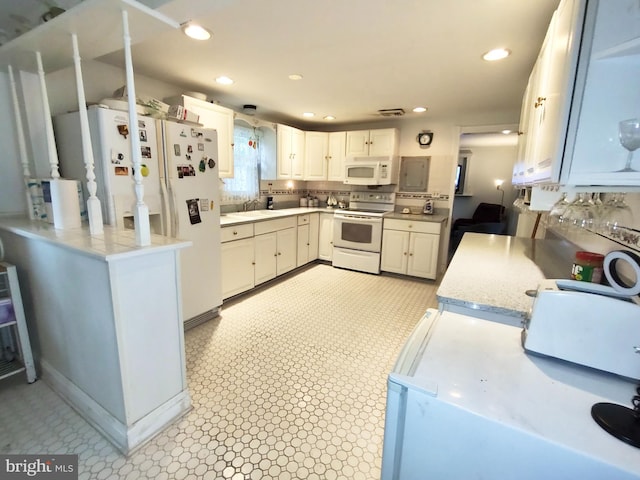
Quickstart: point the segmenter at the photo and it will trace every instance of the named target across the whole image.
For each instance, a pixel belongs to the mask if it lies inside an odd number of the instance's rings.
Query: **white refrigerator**
[[[222,302],[220,261],[220,225],[217,134],[215,130],[139,116],[138,121],[141,148],[144,200],[149,209],[152,233],[169,236],[192,242],[192,246],[181,250],[181,280],[183,319],[190,327],[216,316]],[[136,201],[134,187],[128,112],[93,106],[87,110],[93,149],[98,197],[102,205],[104,223],[120,228],[134,228],[133,209]],[[54,127],[62,175],[66,178],[81,180],[86,201],[86,171],[82,154],[79,114],[75,112],[54,117]]]
[[[611,436],[592,420],[590,412],[592,405],[598,402],[611,402],[630,407],[636,382],[558,360],[530,355],[524,352],[521,343],[521,328],[445,311],[428,310],[414,330],[400,354],[393,371],[389,373],[381,480],[468,479],[472,478],[537,480],[542,479],[640,479],[640,456],[637,449]]]
[[[160,182],[165,214],[164,231],[166,235],[193,242],[193,247],[181,250],[181,265],[183,318],[191,325],[195,325],[216,315],[222,303],[220,221],[217,132],[212,129],[206,129],[168,121],[157,121],[162,147]]]

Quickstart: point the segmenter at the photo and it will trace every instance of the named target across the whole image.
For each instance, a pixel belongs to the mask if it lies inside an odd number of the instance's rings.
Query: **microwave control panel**
[[[388,165],[385,163],[381,164],[380,165],[380,178],[382,179],[386,179],[388,176]]]

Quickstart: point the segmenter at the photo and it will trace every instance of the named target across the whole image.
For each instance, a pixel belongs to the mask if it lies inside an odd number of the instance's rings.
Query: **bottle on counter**
[[[571,278],[575,280],[596,283],[601,283],[603,272],[603,267],[604,255],[592,252],[582,251],[578,251],[575,255],[575,259],[572,267]]]

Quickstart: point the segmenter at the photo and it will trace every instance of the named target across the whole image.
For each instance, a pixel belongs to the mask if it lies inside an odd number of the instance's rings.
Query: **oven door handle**
[[[341,214],[343,215],[334,215],[334,219],[338,220],[354,222],[367,223],[382,223],[382,218],[372,217],[367,216],[355,215],[345,214],[347,215]]]

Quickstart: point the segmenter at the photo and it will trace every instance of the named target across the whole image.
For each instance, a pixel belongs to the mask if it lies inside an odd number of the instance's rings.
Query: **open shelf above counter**
[[[85,0],[76,6],[49,21],[38,26],[0,47],[0,66],[12,65],[13,69],[36,72],[36,61],[34,52],[39,51],[42,56],[44,70],[48,73],[73,65],[71,35],[76,34],[78,38],[80,57],[85,60],[96,58],[123,48],[122,10],[127,10],[132,45],[164,30],[178,28],[180,23],[134,0]]]

